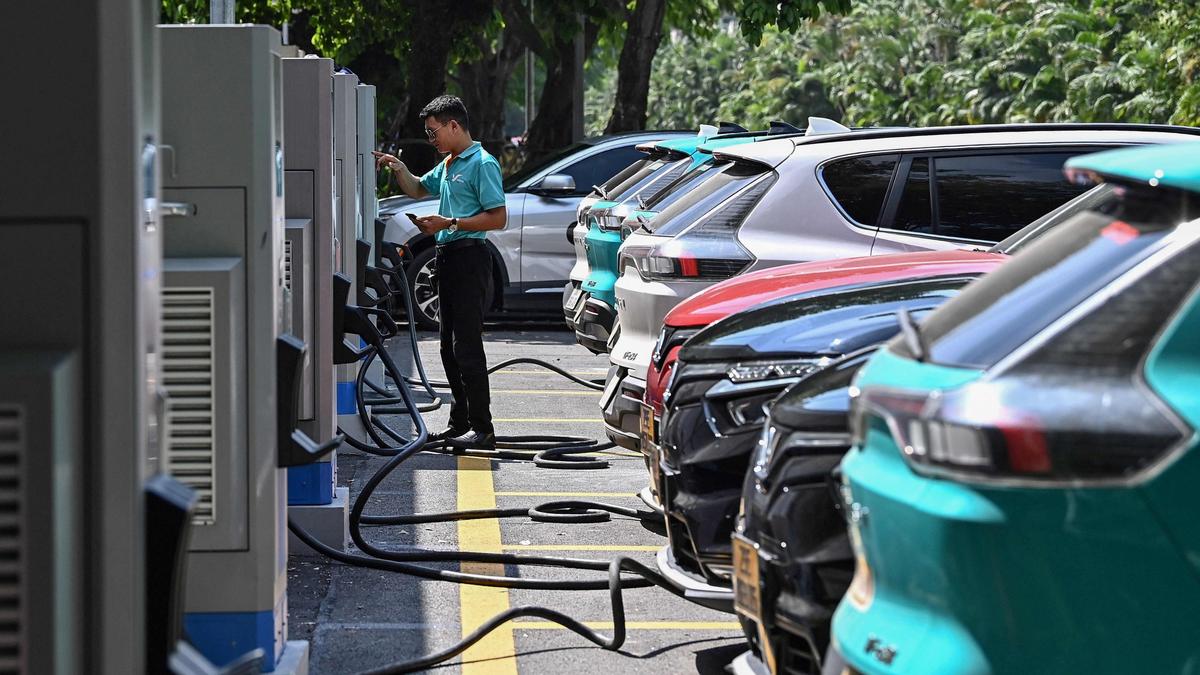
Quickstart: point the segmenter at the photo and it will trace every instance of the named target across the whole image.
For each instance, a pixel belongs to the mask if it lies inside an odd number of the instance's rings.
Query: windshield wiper
[[[601,199],[607,200],[608,196],[605,190],[601,186],[597,185],[593,185],[592,187],[595,192],[601,197]]]
[[[902,307],[896,313],[901,333],[906,345],[917,361],[922,362],[926,361],[928,351],[924,339],[911,315],[907,309]]]
[[[646,202],[640,192],[635,197],[638,204],[639,210],[646,210]]]

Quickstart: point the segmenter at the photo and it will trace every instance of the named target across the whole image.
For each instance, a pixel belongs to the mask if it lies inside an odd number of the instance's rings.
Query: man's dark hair
[[[435,98],[424,107],[419,114],[420,119],[425,120],[430,117],[434,118],[440,123],[445,124],[452,120],[456,121],[462,127],[469,130],[469,120],[466,108],[461,99],[455,96],[442,95]]]

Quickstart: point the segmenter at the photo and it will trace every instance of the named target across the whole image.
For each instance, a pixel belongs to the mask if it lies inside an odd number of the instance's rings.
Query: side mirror
[[[576,190],[575,182],[572,176],[564,174],[553,174],[546,177],[539,183],[534,191],[537,194],[545,196],[567,196],[573,194]]]

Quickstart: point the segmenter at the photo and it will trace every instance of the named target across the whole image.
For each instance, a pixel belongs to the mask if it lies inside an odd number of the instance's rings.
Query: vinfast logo
[[[882,640],[871,634],[868,639],[864,648],[864,652],[873,656],[882,663],[889,666],[893,661],[897,653],[895,646],[885,646]]]

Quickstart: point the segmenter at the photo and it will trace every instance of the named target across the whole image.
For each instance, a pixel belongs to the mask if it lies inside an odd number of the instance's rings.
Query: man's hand
[[[450,219],[444,217],[439,215],[429,215],[431,216],[419,217],[414,222],[422,233],[428,235],[432,235],[441,230],[448,228],[451,223]]]
[[[390,154],[378,151],[372,151],[372,153],[375,157],[377,170],[384,167],[391,169],[398,168],[401,163],[398,157]]]

